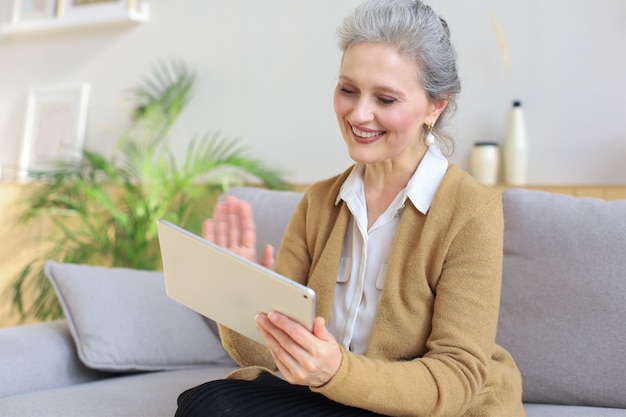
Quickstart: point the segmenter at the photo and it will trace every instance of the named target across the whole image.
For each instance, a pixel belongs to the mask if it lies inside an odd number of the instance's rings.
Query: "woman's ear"
[[[440,100],[435,102],[431,102],[429,111],[428,116],[429,119],[433,121],[428,124],[434,124],[444,110],[447,106],[448,104],[448,100]]]

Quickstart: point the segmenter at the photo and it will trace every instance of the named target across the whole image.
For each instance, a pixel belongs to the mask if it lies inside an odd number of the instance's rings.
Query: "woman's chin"
[[[367,151],[349,149],[349,155],[352,160],[356,163],[363,164],[367,164],[376,162],[380,161],[380,155],[376,154],[375,156],[372,152],[365,152]]]

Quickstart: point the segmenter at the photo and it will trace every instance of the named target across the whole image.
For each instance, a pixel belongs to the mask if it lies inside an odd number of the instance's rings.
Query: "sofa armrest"
[[[108,374],[88,369],[79,361],[75,346],[65,321],[51,322],[4,328],[0,328],[0,398],[46,389],[77,384],[106,377]]]

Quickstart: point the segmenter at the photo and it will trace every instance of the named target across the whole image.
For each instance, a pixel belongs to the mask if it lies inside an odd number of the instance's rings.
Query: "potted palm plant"
[[[120,138],[112,157],[84,149],[79,160],[54,163],[48,169],[30,173],[37,181],[27,188],[24,213],[18,221],[25,225],[36,219],[46,218],[53,226],[45,250],[25,265],[9,286],[9,297],[22,318],[49,320],[63,315],[53,289],[41,269],[46,260],[152,270],[161,268],[155,221],[161,217],[198,233],[202,217],[208,216],[212,201],[228,185],[254,179],[269,188],[286,188],[287,184],[279,171],[250,156],[238,140],[224,137],[213,131],[189,140],[184,160],[179,163],[168,143],[168,134],[172,125],[189,101],[197,75],[182,63],[161,64],[136,88],[130,91],[133,124]]]

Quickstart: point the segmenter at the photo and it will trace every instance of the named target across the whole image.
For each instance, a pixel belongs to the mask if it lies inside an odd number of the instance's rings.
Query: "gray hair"
[[[434,125],[432,132],[447,153],[452,153],[454,146],[452,139],[443,131],[442,126],[445,118],[456,110],[456,98],[461,88],[456,66],[456,53],[450,41],[450,33],[447,23],[434,12],[430,7],[419,0],[367,0],[346,17],[338,30],[339,46],[343,53],[352,45],[368,42],[385,44],[394,47],[399,53],[415,62],[418,68],[417,78],[429,98],[433,102],[448,100],[448,104]]]

